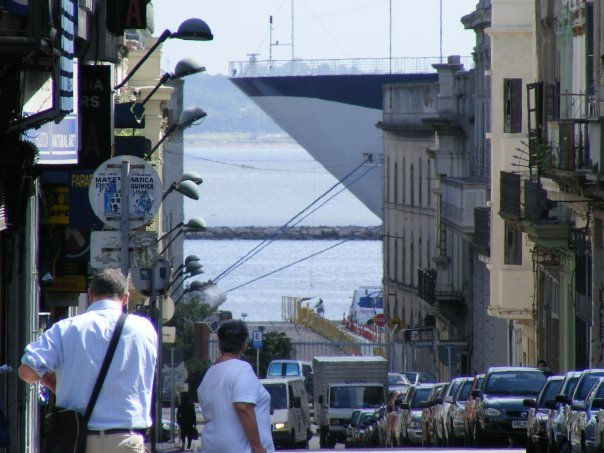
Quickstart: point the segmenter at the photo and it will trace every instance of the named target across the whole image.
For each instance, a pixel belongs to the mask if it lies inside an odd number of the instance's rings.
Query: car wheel
[[[297,445],[296,442],[295,431],[292,429],[290,433],[289,439],[288,442],[290,448],[295,449]]]

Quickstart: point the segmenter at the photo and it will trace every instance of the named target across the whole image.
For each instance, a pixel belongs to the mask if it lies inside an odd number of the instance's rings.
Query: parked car
[[[587,369],[582,372],[577,383],[573,393],[570,397],[560,396],[556,396],[556,401],[563,403],[568,406],[564,412],[565,417],[562,422],[562,438],[560,442],[560,450],[564,450],[568,451],[572,446],[571,439],[571,427],[579,423],[576,419],[585,415],[585,401],[591,390],[598,380],[604,376],[604,369]]]
[[[399,445],[409,444],[408,443],[417,445],[422,443],[422,428],[421,423],[422,415],[422,411],[433,389],[434,384],[420,384],[411,386],[405,400],[401,406],[401,425],[400,430]]]
[[[347,448],[364,446],[364,431],[371,422],[374,417],[375,410],[371,409],[361,409],[353,411],[353,413],[350,422],[346,428],[345,441],[345,447]]]
[[[308,441],[312,436],[309,406],[305,387],[302,379],[294,377],[295,378],[282,378],[260,379],[261,383],[271,396],[271,431],[275,445],[281,445],[293,448],[300,446],[308,448]]]
[[[604,450],[604,445],[602,437],[604,428],[604,421],[601,420],[604,413],[604,378],[600,378],[592,388],[586,399],[583,407],[577,408],[580,412],[579,416],[573,418],[570,428],[570,444],[572,452],[589,453],[600,452]]]
[[[467,399],[464,412],[464,442],[466,446],[471,446],[475,444],[474,435],[474,427],[476,419],[475,408],[480,398],[473,395],[472,393],[476,390],[481,390],[484,382],[485,374],[477,374],[474,378],[470,393]]]
[[[448,441],[445,427],[446,421],[450,416],[449,414],[453,409],[455,401],[454,397],[465,378],[463,376],[452,380],[445,390],[442,394],[440,404],[436,405],[434,409],[435,441],[435,445],[447,445]]]
[[[364,432],[364,436],[363,447],[380,447],[384,445],[385,433],[386,411],[386,406],[384,405],[375,411],[371,420]]]
[[[437,383],[434,387],[432,392],[422,411],[422,446],[435,445],[435,424],[434,419],[436,407],[442,402],[441,396],[448,385],[448,383]]]
[[[432,373],[428,372],[405,371],[401,373],[409,380],[411,384],[415,384],[415,385],[419,384],[428,383],[436,383],[437,381],[436,377]]]
[[[528,411],[524,406],[524,400],[528,398],[535,398],[540,392],[548,377],[544,369],[528,367],[492,367],[487,371],[482,389],[473,391],[472,395],[480,400],[475,408],[476,414],[476,421],[474,425],[474,443],[480,446],[485,444],[498,442],[502,444],[516,443],[525,445],[526,441]]]
[[[404,374],[400,373],[388,372],[388,383],[390,392],[395,391],[395,390],[405,394],[408,390],[411,384],[408,378]]]
[[[547,428],[547,422],[550,412],[555,406],[555,398],[559,393],[565,376],[550,376],[536,399],[526,399],[523,404],[528,408],[527,425],[527,443],[526,447],[527,453],[542,452],[547,452],[548,445]]]
[[[462,382],[457,392],[454,396],[454,403],[448,413],[447,419],[445,419],[445,432],[448,445],[452,445],[463,444],[465,432],[464,427],[464,420],[466,404],[475,378],[467,377],[462,379]]]
[[[570,411],[570,406],[560,401],[561,396],[571,398],[582,372],[578,371],[570,371],[565,374],[558,396],[557,395],[554,403],[545,403],[551,406],[551,410],[546,423],[546,429],[548,440],[548,451],[551,453],[558,453],[564,437],[564,422],[566,418],[566,412]]]

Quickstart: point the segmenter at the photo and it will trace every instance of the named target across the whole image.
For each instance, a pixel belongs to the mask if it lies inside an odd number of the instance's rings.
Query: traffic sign
[[[106,161],[97,168],[92,176],[89,187],[89,197],[90,205],[95,214],[107,225],[114,228],[120,228],[121,217],[122,167],[124,162],[130,163],[128,201],[129,199],[129,228],[134,229],[147,224],[151,221],[157,212],[161,203],[163,185],[160,178],[151,165],[141,158],[126,155],[115,157]]]
[[[151,292],[151,282],[152,272],[155,271],[154,289],[158,295],[164,293],[171,275],[171,267],[165,258],[158,258],[157,262],[153,268],[141,268],[131,269],[130,272],[133,286],[144,295],[149,296]]]
[[[97,269],[106,268],[121,268],[121,231],[94,231],[91,233],[90,256],[90,266]],[[129,232],[130,237],[129,250],[129,263],[131,268],[152,268],[157,259],[157,234],[154,232]]]
[[[252,332],[252,343],[251,345],[252,349],[259,350],[263,348],[263,332],[259,330],[256,330]]]
[[[383,327],[386,323],[386,318],[384,314],[380,313],[381,314],[376,314],[374,317],[374,323],[379,327]]]

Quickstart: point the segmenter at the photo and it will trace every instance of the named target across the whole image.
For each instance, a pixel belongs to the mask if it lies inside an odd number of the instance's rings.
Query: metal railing
[[[325,59],[297,60],[258,60],[252,59],[245,61],[233,61],[229,63],[229,76],[234,77],[298,76],[374,74],[398,74],[431,73],[437,72],[432,65],[446,62],[446,58],[441,61],[440,57],[403,57],[399,58]],[[464,56],[459,59],[466,69],[474,68],[473,56]]]

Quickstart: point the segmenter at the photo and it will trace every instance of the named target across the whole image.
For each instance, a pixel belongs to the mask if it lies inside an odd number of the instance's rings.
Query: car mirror
[[[475,398],[481,398],[482,396],[482,391],[478,389],[474,389],[471,393],[471,396]]]
[[[438,397],[439,398],[435,398],[433,402],[433,405],[438,405],[442,404],[442,398]]]
[[[595,398],[592,402],[592,406],[591,404],[592,409],[604,409],[604,398]]]
[[[544,403],[545,408],[552,410],[554,410],[557,408],[557,404],[555,400],[549,400]]]
[[[405,410],[409,410],[410,408],[409,404],[407,403],[402,403],[401,405],[401,409]]]
[[[571,405],[571,410],[576,411],[585,411],[586,409],[585,403],[583,402],[572,402]]]
[[[555,401],[558,403],[566,404],[570,404],[571,402],[570,398],[565,395],[561,394],[560,394],[555,397]]]
[[[445,401],[448,403],[453,404],[455,402],[454,397],[450,396],[448,397],[447,397]]]
[[[535,408],[537,407],[536,401],[533,399],[524,399],[523,402],[524,407]]]

